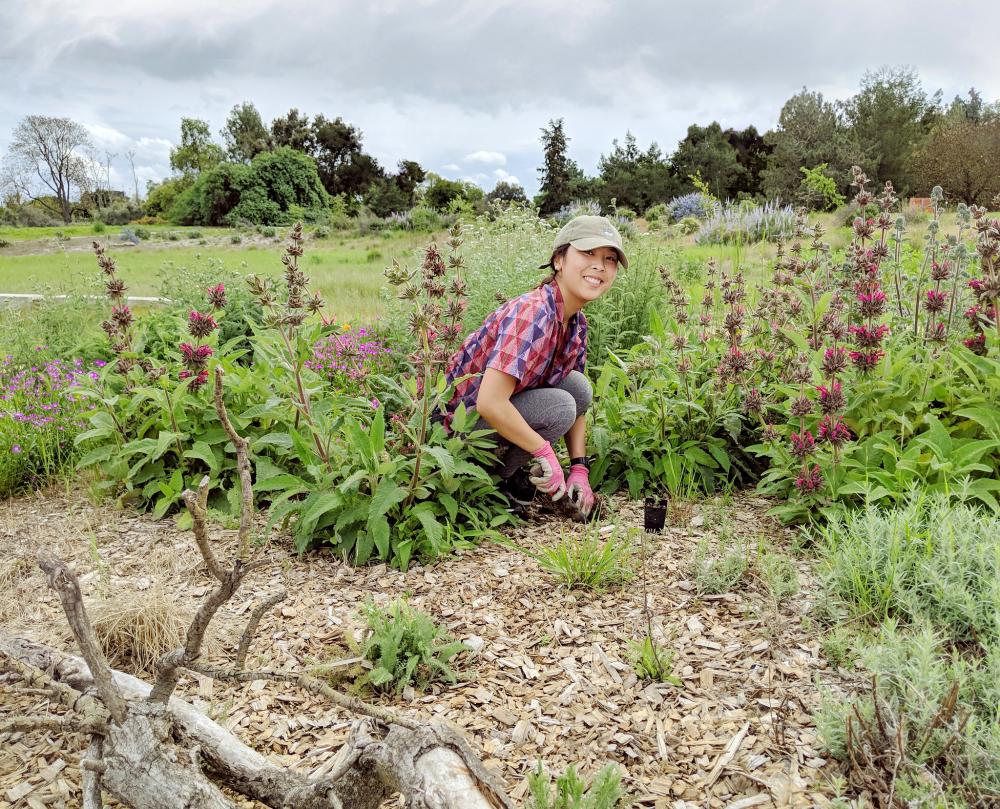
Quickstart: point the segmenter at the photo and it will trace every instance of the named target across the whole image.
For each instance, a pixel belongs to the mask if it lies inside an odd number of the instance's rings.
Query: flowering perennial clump
[[[188,380],[188,388],[193,391],[197,391],[207,383],[209,377],[207,366],[208,361],[214,354],[213,348],[202,341],[220,327],[212,315],[193,310],[189,313],[188,324],[188,332],[197,343],[180,342],[179,347],[184,367],[178,374],[179,380]],[[208,289],[207,300],[214,312],[222,308],[227,304],[224,285],[218,284]]]
[[[11,356],[0,362],[0,497],[24,485],[27,480],[42,480],[73,454],[73,437],[85,426],[84,419],[93,409],[92,401],[80,395],[81,383],[89,378],[96,378],[104,362],[98,360],[88,368],[82,359],[67,361],[53,359],[24,368],[15,365]],[[40,353],[45,347],[36,348]]]
[[[367,381],[370,374],[386,370],[391,352],[390,348],[364,328],[353,330],[348,326],[340,333],[329,334],[312,345],[312,358],[306,361],[306,366],[328,380],[335,389],[345,392],[356,393],[368,391]]]

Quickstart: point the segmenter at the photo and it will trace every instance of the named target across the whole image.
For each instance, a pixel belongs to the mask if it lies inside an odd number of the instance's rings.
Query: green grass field
[[[381,312],[380,290],[385,287],[383,270],[394,259],[412,263],[417,251],[433,237],[427,234],[394,232],[363,237],[334,235],[326,239],[308,240],[301,265],[311,280],[311,287],[319,290],[327,300],[329,311],[340,319],[350,318],[373,319]],[[158,295],[158,277],[172,268],[205,264],[212,260],[219,261],[224,268],[246,274],[280,276],[283,270],[281,259],[285,241],[244,235],[242,244],[230,244],[227,239],[216,239],[205,245],[192,245],[181,242],[144,243],[139,247],[126,246],[117,240],[118,228],[107,234],[84,234],[104,242],[118,263],[119,273],[133,295]],[[96,284],[99,274],[93,253],[76,243],[73,249],[58,249],[24,255],[6,255],[0,251],[0,293],[55,293],[87,290]],[[245,243],[252,237],[255,243]]]

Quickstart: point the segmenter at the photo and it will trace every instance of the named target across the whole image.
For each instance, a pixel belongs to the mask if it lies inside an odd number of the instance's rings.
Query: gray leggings
[[[591,404],[593,393],[591,384],[585,375],[577,371],[571,371],[561,383],[555,386],[525,390],[511,397],[511,402],[529,425],[547,441],[553,444],[567,433],[579,416],[583,415]],[[497,436],[496,437],[501,450],[497,471],[501,478],[509,477],[531,457],[530,453]],[[480,418],[474,429],[488,429],[489,425]]]

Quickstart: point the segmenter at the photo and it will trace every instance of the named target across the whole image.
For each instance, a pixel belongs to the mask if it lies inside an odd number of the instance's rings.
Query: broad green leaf
[[[368,513],[369,522],[375,518],[384,516],[392,507],[406,499],[407,492],[390,479],[386,478],[381,481],[372,497]]]

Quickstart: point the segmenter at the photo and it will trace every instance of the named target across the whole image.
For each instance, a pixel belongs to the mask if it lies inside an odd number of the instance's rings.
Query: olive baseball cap
[[[558,232],[553,243],[553,253],[564,245],[569,244],[579,250],[585,251],[603,247],[611,247],[617,252],[621,265],[627,269],[628,261],[623,249],[621,235],[607,217],[593,215],[580,215],[569,221]],[[548,267],[552,264],[551,259],[548,263],[541,265],[540,269]]]

